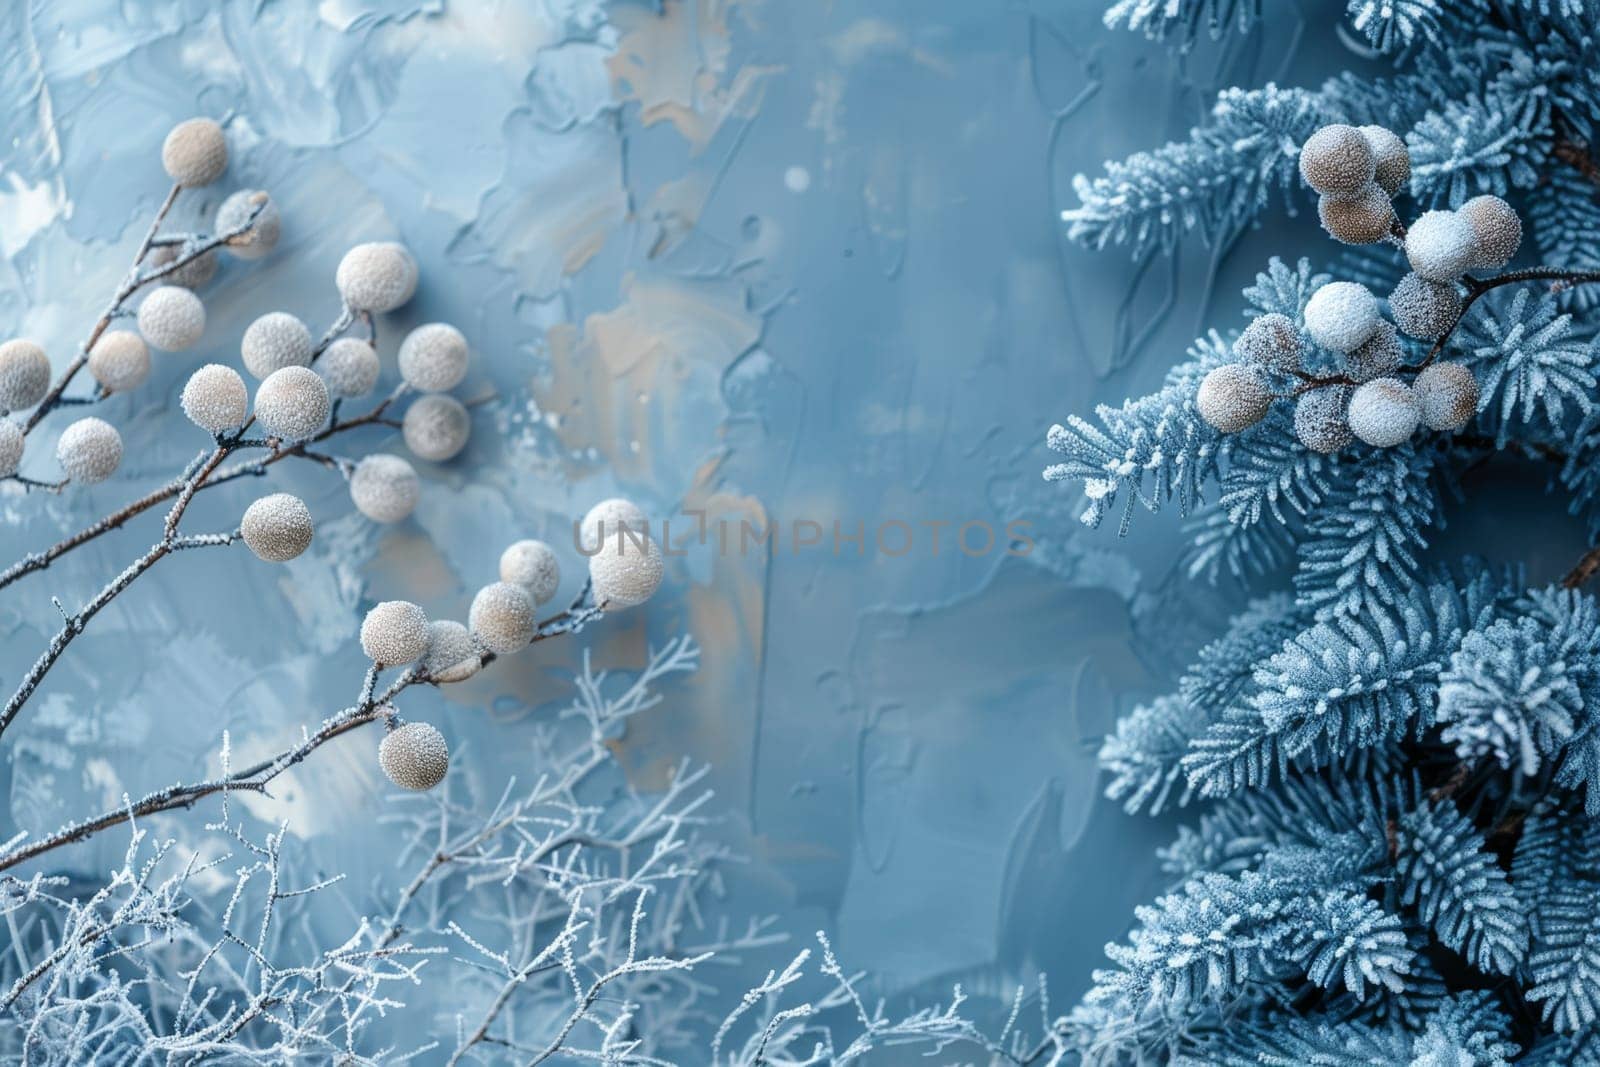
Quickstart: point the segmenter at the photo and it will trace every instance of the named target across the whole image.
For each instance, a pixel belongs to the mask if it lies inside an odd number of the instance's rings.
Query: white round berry
[[[350,478],[351,499],[362,514],[375,521],[387,523],[399,522],[409,516],[416,506],[420,493],[420,480],[411,465],[401,457],[379,453],[366,456],[357,465]]]
[[[455,456],[466,446],[471,430],[470,416],[465,406],[451,396],[444,394],[429,394],[418,398],[409,406],[402,421],[402,435],[407,448],[421,459],[437,462],[447,461]]]
[[[337,268],[336,285],[346,304],[356,311],[386,312],[394,310],[407,302],[414,293],[418,278],[417,263],[404,246],[395,242],[374,242],[357,245],[346,253]]]
[[[25,450],[26,438],[20,422],[12,419],[0,417],[0,478],[9,477],[17,472]]]
[[[1223,433],[1239,432],[1260,421],[1270,408],[1273,394],[1265,378],[1256,367],[1240,363],[1232,363],[1213,368],[1201,382],[1196,397],[1196,406],[1202,418],[1213,427]]]
[[[51,367],[47,355],[37,343],[24,339],[13,339],[0,344],[0,410],[18,410],[30,408],[39,403],[49,390],[51,379]]]
[[[603,541],[613,541],[624,531],[647,534],[649,527],[648,518],[639,506],[624,498],[608,498],[594,505],[585,515],[579,525],[579,547],[587,552],[596,549]]]
[[[86,417],[71,424],[63,432],[57,442],[57,459],[70,479],[78,484],[94,484],[104,481],[114,473],[120,464],[123,451],[122,441],[117,430],[107,422],[94,417]]]
[[[560,567],[558,558],[550,545],[540,540],[526,539],[515,542],[504,551],[498,564],[501,580],[524,587],[533,598],[536,605],[545,603],[552,599],[560,583]]]
[[[380,373],[379,357],[371,344],[362,339],[345,337],[331,343],[317,362],[317,368],[324,378],[332,395],[343,398],[355,398],[367,395],[375,386]]]
[[[193,290],[208,284],[214,278],[219,266],[218,260],[213,250],[208,250],[195,256],[162,277],[163,283],[177,285]],[[153,249],[148,259],[149,265],[154,268],[161,268],[189,252],[188,245],[159,245]]]
[[[226,138],[220,124],[208,118],[194,118],[179,123],[167,134],[162,149],[162,163],[167,173],[177,184],[187,187],[204,186],[216,180],[225,171],[228,161]]]
[[[1474,234],[1472,268],[1497,270],[1506,266],[1517,253],[1522,239],[1522,223],[1516,212],[1505,200],[1493,195],[1481,195],[1467,200],[1456,212],[1467,221]]]
[[[1373,244],[1384,240],[1391,232],[1395,215],[1389,195],[1374,182],[1362,192],[1348,197],[1322,196],[1319,200],[1319,218],[1325,231],[1340,242],[1355,245]]]
[[[469,348],[464,335],[455,327],[445,323],[431,323],[417,327],[404,338],[398,352],[398,366],[403,379],[416,389],[426,392],[442,392],[454,388],[465,376],[469,360]]]
[[[1430,281],[1415,273],[1408,273],[1399,282],[1389,297],[1390,309],[1400,330],[1412,338],[1431,340],[1447,333],[1462,313],[1462,299],[1455,284]]]
[[[315,434],[326,422],[330,408],[330,399],[326,385],[316,372],[305,366],[288,366],[272,372],[257,387],[254,409],[257,420],[269,434],[287,441],[302,440]]]
[[[1336,281],[1325,284],[1313,293],[1305,308],[1304,319],[1307,332],[1316,343],[1337,353],[1350,353],[1370,338],[1377,329],[1380,321],[1379,309],[1375,296],[1362,284],[1346,281]]]
[[[276,205],[264,190],[238,190],[224,200],[218,210],[214,226],[219,235],[241,231],[226,240],[225,248],[235,257],[248,260],[264,257],[274,249],[281,236],[281,215]]]
[[[522,586],[506,582],[497,582],[484,587],[476,594],[470,607],[468,624],[472,633],[485,648],[502,655],[518,651],[531,643],[537,623],[533,598]]]
[[[430,637],[429,621],[422,608],[410,601],[381,601],[367,613],[360,629],[360,642],[366,657],[387,667],[410,663],[422,657],[427,650]]]
[[[1394,325],[1380,319],[1379,325],[1370,338],[1346,357],[1346,368],[1349,376],[1359,383],[1391,375],[1398,369],[1404,359],[1404,351]]]
[[[1387,128],[1375,124],[1358,128],[1374,153],[1375,161],[1374,182],[1391,196],[1397,195],[1410,179],[1411,171],[1409,152],[1404,140]]]
[[[288,493],[275,493],[258,499],[248,506],[242,517],[240,530],[247,545],[258,558],[267,562],[285,562],[296,558],[308,548],[314,536],[314,524],[310,511],[301,499]]]
[[[1412,269],[1423,278],[1440,283],[1453,283],[1471,266],[1476,251],[1474,230],[1471,224],[1457,213],[1445,210],[1433,210],[1425,213],[1412,224],[1405,237],[1405,252]]]
[[[1253,364],[1284,374],[1291,374],[1301,368],[1302,346],[1298,330],[1293,320],[1281,313],[1269,313],[1254,318],[1233,344],[1233,353],[1239,361]]]
[[[1415,392],[1402,381],[1392,378],[1380,378],[1359,386],[1351,398],[1348,414],[1349,424],[1354,435],[1371,446],[1387,448],[1402,444],[1412,436],[1421,421],[1421,409]]]
[[[1375,175],[1376,159],[1371,145],[1358,129],[1347,125],[1335,124],[1320,128],[1308,138],[1301,150],[1300,167],[1302,178],[1317,192],[1326,195],[1355,195],[1371,183]]]
[[[1307,448],[1320,453],[1329,454],[1339,451],[1351,443],[1353,436],[1347,417],[1347,410],[1353,387],[1342,385],[1335,385],[1314,389],[1302,394],[1296,404],[1294,421],[1296,436]]]
[[[388,732],[380,744],[379,760],[382,770],[392,783],[402,788],[415,791],[426,791],[438,785],[447,774],[449,763],[449,750],[443,735],[432,725],[421,722],[410,722]]]
[[[1465,426],[1476,413],[1479,397],[1479,387],[1471,370],[1463,364],[1451,362],[1436,362],[1423,369],[1417,376],[1413,387],[1421,406],[1421,416],[1424,424],[1435,430],[1454,430]]]
[[[236,429],[246,421],[248,405],[248,391],[242,378],[233,368],[219,364],[206,364],[190,375],[181,395],[181,406],[186,416],[199,427],[215,434]]]
[[[205,308],[200,298],[188,289],[175,285],[162,285],[148,292],[137,311],[137,328],[149,344],[164,351],[179,351],[194,346],[203,334],[206,322]]]
[[[123,392],[136,388],[146,380],[151,364],[148,346],[136,332],[114,329],[103,334],[90,351],[87,366],[92,376],[108,392]]]
[[[644,538],[642,545],[640,536],[623,534],[619,538],[608,537],[588,562],[595,602],[607,609],[622,609],[642,604],[656,593],[663,579],[664,563],[661,552],[654,539]]]
[[[431,681],[446,683],[463,681],[477,673],[481,666],[481,656],[468,628],[461,623],[451,620],[440,620],[430,623],[430,642],[422,664]]]
[[[312,361],[314,343],[309,330],[299,318],[286,312],[272,312],[260,316],[247,327],[241,341],[242,361],[247,371],[259,380],[282,368],[292,366],[309,366]]]

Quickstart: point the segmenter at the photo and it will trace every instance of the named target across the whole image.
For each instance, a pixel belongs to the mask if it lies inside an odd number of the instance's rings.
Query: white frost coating
[[[1493,195],[1480,195],[1464,202],[1457,212],[1468,224],[1474,232],[1472,268],[1497,270],[1506,266],[1516,254],[1520,246],[1523,233],[1521,220],[1513,208],[1501,198]]]
[[[288,493],[276,493],[257,499],[243,513],[240,527],[244,541],[259,559],[268,562],[285,562],[296,558],[308,548],[314,536],[314,523],[309,509],[301,499]]]
[[[420,397],[409,406],[402,421],[402,435],[408,449],[420,458],[436,462],[446,461],[456,456],[467,444],[471,429],[470,415],[466,407],[450,395],[434,393]]]
[[[1357,382],[1365,382],[1391,375],[1400,365],[1404,357],[1404,351],[1399,340],[1396,328],[1388,322],[1380,319],[1378,327],[1368,340],[1351,352],[1346,359],[1346,366],[1349,376]]]
[[[51,369],[48,357],[42,348],[32,340],[14,339],[0,344],[0,409],[13,411],[32,407],[41,401],[50,387]]]
[[[317,368],[325,380],[332,395],[343,398],[355,398],[367,395],[375,386],[380,373],[380,361],[372,345],[362,339],[345,337],[332,342],[318,361]]]
[[[1476,412],[1479,399],[1479,387],[1471,370],[1463,364],[1451,362],[1437,362],[1425,368],[1418,374],[1413,387],[1420,403],[1422,421],[1429,427],[1436,430],[1456,430],[1467,424]]]
[[[1404,140],[1392,131],[1382,126],[1370,125],[1358,128],[1360,132],[1367,141],[1374,154],[1375,160],[1374,182],[1391,196],[1397,195],[1410,179],[1411,171],[1409,152]]]
[[[485,586],[476,594],[470,608],[468,624],[472,633],[484,647],[497,654],[504,655],[518,651],[531,643],[536,627],[535,603],[529,592],[521,586],[502,581]]]
[[[125,330],[114,330],[104,333],[90,351],[87,366],[92,376],[109,392],[121,392],[133,389],[145,382],[150,369],[150,356],[148,347],[138,334]]]
[[[1294,421],[1296,436],[1306,447],[1323,454],[1329,454],[1339,451],[1351,443],[1353,436],[1346,416],[1352,387],[1344,385],[1333,385],[1310,390],[1302,395],[1296,404]]]
[[[463,681],[477,673],[481,666],[481,658],[470,631],[462,623],[452,620],[438,620],[431,623],[429,645],[423,660],[424,669],[433,681],[447,683]]]
[[[248,392],[242,377],[233,368],[220,364],[206,364],[191,375],[181,395],[181,405],[186,416],[199,427],[214,434],[236,429],[247,419]]]
[[[230,195],[219,207],[214,226],[218,233],[226,233],[246,224],[259,203],[261,209],[248,229],[228,240],[225,246],[229,252],[237,258],[249,260],[261,258],[271,252],[278,242],[281,234],[281,216],[276,205],[263,190],[240,190]]]
[[[272,312],[260,316],[248,326],[241,340],[241,355],[246,370],[257,379],[263,379],[277,370],[290,366],[309,366],[312,360],[314,344],[310,331],[300,319],[286,312]]]
[[[1394,447],[1408,440],[1416,430],[1421,420],[1421,407],[1415,392],[1402,381],[1392,378],[1380,378],[1357,387],[1351,400],[1348,415],[1350,426],[1356,437],[1375,447]]]
[[[501,580],[524,587],[533,598],[536,605],[545,603],[552,599],[560,583],[560,567],[557,555],[548,543],[533,539],[516,541],[504,551],[498,564]]]
[[[412,602],[395,600],[380,602],[367,613],[360,630],[360,640],[364,653],[375,662],[388,666],[407,664],[421,658],[427,650],[430,638],[429,622],[422,608]]]
[[[599,546],[602,539],[614,543],[620,531],[629,530],[642,534],[649,531],[648,519],[643,510],[631,501],[624,498],[608,498],[594,505],[584,516],[579,525],[579,546],[586,551],[592,551]]]
[[[445,323],[429,323],[412,330],[403,340],[398,352],[398,366],[403,379],[416,389],[426,392],[442,392],[454,388],[465,376],[469,360],[469,348],[464,335],[455,327]]]
[[[644,603],[658,590],[664,574],[664,561],[660,550],[653,538],[640,543],[640,536],[624,534],[620,537],[608,537],[588,562],[595,601],[609,609],[622,609]]]
[[[1338,241],[1354,245],[1372,244],[1383,240],[1390,234],[1394,218],[1392,203],[1387,193],[1374,182],[1360,193],[1347,197],[1322,196],[1319,200],[1319,218],[1325,230]]]
[[[1325,195],[1348,196],[1361,192],[1375,177],[1376,159],[1372,147],[1359,130],[1348,125],[1334,124],[1320,128],[1308,138],[1301,150],[1300,168],[1303,179],[1317,192]]]
[[[1426,212],[1412,224],[1405,237],[1405,252],[1412,269],[1423,278],[1440,283],[1454,283],[1471,266],[1475,252],[1475,237],[1472,225],[1463,217],[1453,211],[1436,210]]]
[[[410,722],[388,732],[379,747],[379,762],[384,773],[396,786],[413,791],[426,791],[438,785],[448,772],[449,760],[448,746],[442,734],[432,725],[421,722]]]
[[[1252,426],[1265,416],[1274,396],[1264,376],[1255,367],[1240,363],[1217,366],[1202,380],[1196,396],[1196,406],[1202,418],[1221,433],[1235,433]]]
[[[122,440],[117,430],[107,422],[94,417],[86,417],[71,424],[63,432],[57,443],[57,458],[69,478],[78,484],[94,484],[104,481],[114,473],[120,464],[123,452]]]
[[[330,409],[330,399],[327,387],[320,375],[308,367],[288,366],[273,372],[258,386],[255,398],[255,414],[258,421],[268,434],[290,441],[302,440],[316,433],[326,422]]]
[[[206,322],[206,313],[202,300],[189,290],[178,285],[163,285],[149,292],[140,305],[137,314],[138,329],[149,344],[164,351],[179,351],[194,346],[203,334]]]
[[[387,523],[399,522],[409,516],[416,506],[420,493],[420,480],[411,465],[401,457],[380,453],[366,456],[357,465],[350,479],[350,494],[356,507],[363,515],[375,521]]]
[[[1462,299],[1455,284],[1432,282],[1415,273],[1408,273],[1399,282],[1389,297],[1390,309],[1399,328],[1409,336],[1430,341],[1448,332],[1461,314]]]
[[[1336,352],[1348,354],[1369,339],[1377,329],[1380,321],[1378,305],[1374,295],[1362,284],[1346,281],[1335,281],[1324,285],[1311,295],[1304,312],[1306,330],[1317,344]]]
[[[357,311],[388,312],[405,304],[414,293],[418,278],[417,264],[406,247],[395,242],[374,242],[357,245],[346,253],[337,268],[336,285],[346,304]]]
[[[1250,363],[1290,375],[1301,368],[1302,346],[1298,330],[1293,320],[1280,313],[1268,313],[1257,317],[1250,322],[1233,344],[1234,356],[1241,362]]]
[[[163,283],[178,285],[193,290],[202,287],[210,282],[218,271],[219,263],[215,252],[209,250],[194,257],[180,267],[163,276]],[[148,261],[153,268],[161,268],[188,252],[187,246],[173,245],[159,245],[149,254]]]
[[[225,171],[228,161],[226,138],[220,125],[210,118],[193,118],[177,124],[165,138],[162,149],[162,161],[164,169],[175,182],[186,187],[204,186],[216,180]]]
[[[0,418],[0,478],[9,477],[17,472],[24,453],[26,440],[21,424],[17,421],[9,418]]]

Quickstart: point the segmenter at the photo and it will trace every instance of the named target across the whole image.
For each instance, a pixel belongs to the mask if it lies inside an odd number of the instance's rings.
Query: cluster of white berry
[[[471,602],[466,625],[452,620],[429,620],[422,607],[407,601],[384,601],[371,609],[362,623],[360,638],[364,653],[382,668],[417,663],[428,682],[457,683],[475,675],[488,655],[509,655],[530,646],[540,633],[537,608],[554,597],[562,577],[557,552],[544,541],[529,539],[516,541],[505,550],[499,561],[500,580],[481,587]],[[593,507],[580,523],[581,541],[589,558],[590,585],[595,606],[602,610],[635,606],[648,600],[659,588],[663,572],[663,555],[648,534],[648,521],[640,508],[624,499],[609,499]],[[447,741],[435,727],[423,722],[402,723],[391,707],[384,710],[389,730],[379,748],[379,764],[388,778],[403,789],[426,790],[440,783],[449,766]]]
[[[1213,369],[1203,380],[1195,400],[1201,416],[1220,432],[1235,433],[1259,422],[1278,398],[1296,397],[1294,432],[1306,447],[1325,454],[1339,451],[1357,439],[1376,447],[1394,447],[1408,440],[1421,425],[1439,431],[1458,430],[1473,418],[1480,397],[1477,382],[1466,365],[1429,358],[1409,367],[1403,335],[1424,342],[1445,338],[1463,313],[1462,277],[1470,269],[1503,269],[1515,255],[1521,242],[1522,223],[1510,205],[1495,195],[1476,196],[1455,210],[1425,211],[1408,230],[1399,225],[1391,199],[1410,176],[1410,162],[1404,141],[1384,127],[1332,125],[1318,130],[1302,147],[1301,176],[1320,194],[1319,213],[1327,232],[1344,243],[1365,244],[1388,240],[1400,245],[1411,268],[1388,296],[1389,322],[1376,296],[1366,286],[1345,280],[1326,283],[1310,295],[1301,324],[1277,312],[1256,317],[1234,343],[1235,362]],[[1409,384],[1399,374],[1415,374]]]

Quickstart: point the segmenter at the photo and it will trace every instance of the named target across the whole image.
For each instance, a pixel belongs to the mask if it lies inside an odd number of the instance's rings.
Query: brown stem
[[[1578,170],[1591,183],[1600,185],[1600,166],[1589,154],[1586,146],[1565,137],[1557,137],[1552,148],[1552,155]]]
[[[1578,589],[1588,582],[1600,569],[1600,545],[1586,551],[1569,573],[1564,578],[1562,584],[1565,589]]]

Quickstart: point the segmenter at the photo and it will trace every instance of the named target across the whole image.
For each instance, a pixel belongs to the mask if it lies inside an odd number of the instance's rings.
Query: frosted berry
[[[167,173],[177,184],[187,187],[204,186],[216,180],[225,171],[228,161],[226,138],[220,124],[208,118],[193,118],[180,123],[169,132],[162,146],[162,163]]]
[[[214,434],[237,429],[247,420],[248,392],[242,377],[232,368],[221,364],[208,364],[200,368],[191,375],[181,394],[181,406],[186,416],[198,426]]]
[[[18,471],[25,450],[26,438],[21,425],[17,420],[0,417],[0,478],[10,477]]]
[[[181,286],[192,290],[200,288],[209,283],[217,272],[219,264],[214,251],[208,250],[195,256],[179,267],[162,276],[162,283]],[[170,245],[158,245],[151,251],[148,261],[149,266],[156,269],[163,267],[189,252],[188,246]]]
[[[114,330],[104,333],[90,351],[87,366],[90,373],[106,391],[114,393],[134,389],[145,381],[150,369],[150,355],[147,345],[139,335],[131,331]]]
[[[240,529],[245,543],[259,559],[268,562],[285,562],[300,556],[311,544],[314,534],[314,524],[310,511],[301,499],[288,493],[275,493],[258,499],[249,505],[242,517]]]
[[[633,535],[624,534],[619,537],[608,537],[588,562],[595,601],[609,609],[622,609],[644,603],[657,591],[663,578],[664,564],[661,552],[654,539]]]
[[[1405,252],[1412,269],[1424,278],[1441,283],[1453,283],[1471,266],[1475,253],[1475,235],[1472,225],[1456,212],[1441,210],[1427,211],[1411,225],[1405,238]]]
[[[1374,296],[1363,284],[1346,281],[1335,281],[1324,285],[1313,293],[1306,306],[1304,314],[1306,331],[1316,343],[1335,352],[1350,353],[1370,338],[1377,329],[1380,319],[1378,304]]]
[[[1515,210],[1504,199],[1491,195],[1482,195],[1466,200],[1456,211],[1472,229],[1474,235],[1471,268],[1499,270],[1514,258],[1520,246],[1523,233],[1522,223]]]
[[[350,478],[350,493],[355,506],[365,516],[375,521],[387,523],[399,522],[409,516],[416,506],[420,493],[420,480],[411,465],[401,457],[380,453],[366,456],[357,465]]]
[[[420,326],[410,332],[401,343],[397,359],[400,372],[404,380],[416,389],[426,392],[444,392],[459,384],[466,374],[469,358],[468,344],[461,332],[453,326],[443,323],[433,323]]]
[[[164,351],[180,351],[191,347],[198,342],[205,329],[206,315],[203,303],[192,291],[177,285],[162,285],[149,292],[140,304],[137,314],[138,329],[149,344]]]
[[[344,398],[355,398],[367,395],[375,387],[380,371],[380,361],[372,345],[364,340],[347,337],[332,341],[316,365],[333,396]]]
[[[594,505],[585,515],[579,524],[578,533],[578,546],[586,552],[595,550],[603,541],[615,541],[620,532],[626,530],[645,534],[649,528],[648,518],[639,506],[624,498],[608,498]]]
[[[1375,161],[1374,182],[1392,197],[1397,195],[1410,179],[1411,169],[1408,147],[1400,137],[1385,127],[1373,125],[1358,128],[1374,153]]]
[[[1202,418],[1216,429],[1224,433],[1238,432],[1260,421],[1270,408],[1273,395],[1264,376],[1257,368],[1239,363],[1221,365],[1210,371],[1202,381],[1196,397],[1196,406]]]
[[[123,445],[118,431],[108,423],[95,417],[87,417],[70,424],[58,439],[56,452],[59,463],[72,481],[81,484],[94,484],[104,481],[114,473],[120,464],[123,452]]]
[[[417,264],[404,246],[394,242],[374,242],[354,246],[341,260],[336,273],[336,285],[346,304],[356,311],[386,312],[394,310],[407,302],[414,293],[418,278]]]
[[[1359,386],[1352,396],[1348,412],[1349,425],[1357,438],[1376,447],[1393,447],[1403,443],[1412,436],[1421,421],[1421,408],[1415,390],[1396,378],[1380,378]]]
[[[271,373],[257,388],[254,409],[257,420],[267,433],[287,441],[300,441],[315,434],[327,421],[330,408],[330,399],[326,385],[315,371],[303,366],[288,366]]]
[[[24,339],[13,339],[0,344],[0,410],[18,410],[30,408],[39,403],[49,390],[51,379],[51,366],[45,351],[35,342]]]
[[[1432,340],[1447,333],[1462,313],[1462,299],[1454,283],[1433,282],[1415,273],[1407,273],[1389,296],[1390,309],[1400,330],[1409,336],[1423,340]]]
[[[423,666],[431,681],[446,683],[463,681],[477,673],[481,666],[481,657],[470,632],[462,623],[451,620],[437,620],[430,624],[429,646],[423,660]]]
[[[526,539],[515,542],[504,551],[498,564],[501,580],[524,587],[533,598],[536,605],[545,603],[552,599],[560,583],[560,571],[559,560],[551,546],[541,540]]]
[[[1294,422],[1296,437],[1308,448],[1319,453],[1330,454],[1339,451],[1351,443],[1353,436],[1347,417],[1347,410],[1353,388],[1345,385],[1331,385],[1311,390],[1301,395],[1296,404]]]
[[[1347,244],[1364,245],[1380,242],[1390,234],[1394,219],[1393,205],[1388,194],[1374,182],[1360,193],[1347,197],[1322,196],[1319,201],[1319,218],[1324,229],[1337,240]]]
[[[533,598],[522,586],[506,582],[498,582],[486,586],[478,591],[471,605],[468,624],[473,634],[486,649],[501,655],[519,651],[532,642],[537,623]]]
[[[471,430],[470,413],[457,399],[445,394],[428,394],[417,399],[408,408],[402,421],[402,435],[408,449],[419,458],[436,462],[446,461],[454,457],[466,446]]]
[[[1431,428],[1437,430],[1454,430],[1465,426],[1476,413],[1479,396],[1479,387],[1470,369],[1463,364],[1451,362],[1436,362],[1423,369],[1416,377],[1413,387],[1420,403],[1422,421]]]
[[[421,658],[427,650],[430,638],[429,622],[422,608],[410,601],[381,601],[367,613],[360,630],[360,642],[367,657],[377,663],[387,666],[407,664]]]
[[[1401,364],[1405,354],[1394,325],[1380,319],[1378,328],[1369,339],[1347,356],[1346,365],[1348,376],[1359,382],[1364,382],[1391,375]]]
[[[442,734],[429,723],[410,722],[388,732],[379,746],[379,762],[384,773],[395,786],[414,791],[426,791],[438,785],[447,774],[449,763],[448,746]]]
[[[237,258],[251,260],[264,257],[274,249],[281,236],[281,216],[277,207],[266,192],[259,190],[239,190],[225,199],[218,210],[214,225],[218,235],[237,232],[226,241],[225,248]]]
[[[1358,129],[1347,125],[1337,124],[1321,127],[1305,142],[1300,154],[1300,170],[1303,178],[1317,193],[1336,196],[1350,196],[1361,192],[1375,177],[1376,159],[1371,145]]]
[[[1292,319],[1280,313],[1270,313],[1255,317],[1233,344],[1234,355],[1241,362],[1255,365],[1284,374],[1291,374],[1301,368],[1302,345],[1298,329]]]
[[[247,327],[241,341],[241,357],[246,370],[257,379],[263,379],[277,370],[290,366],[309,366],[312,362],[314,343],[309,330],[299,318],[286,312],[272,312],[260,316]]]

